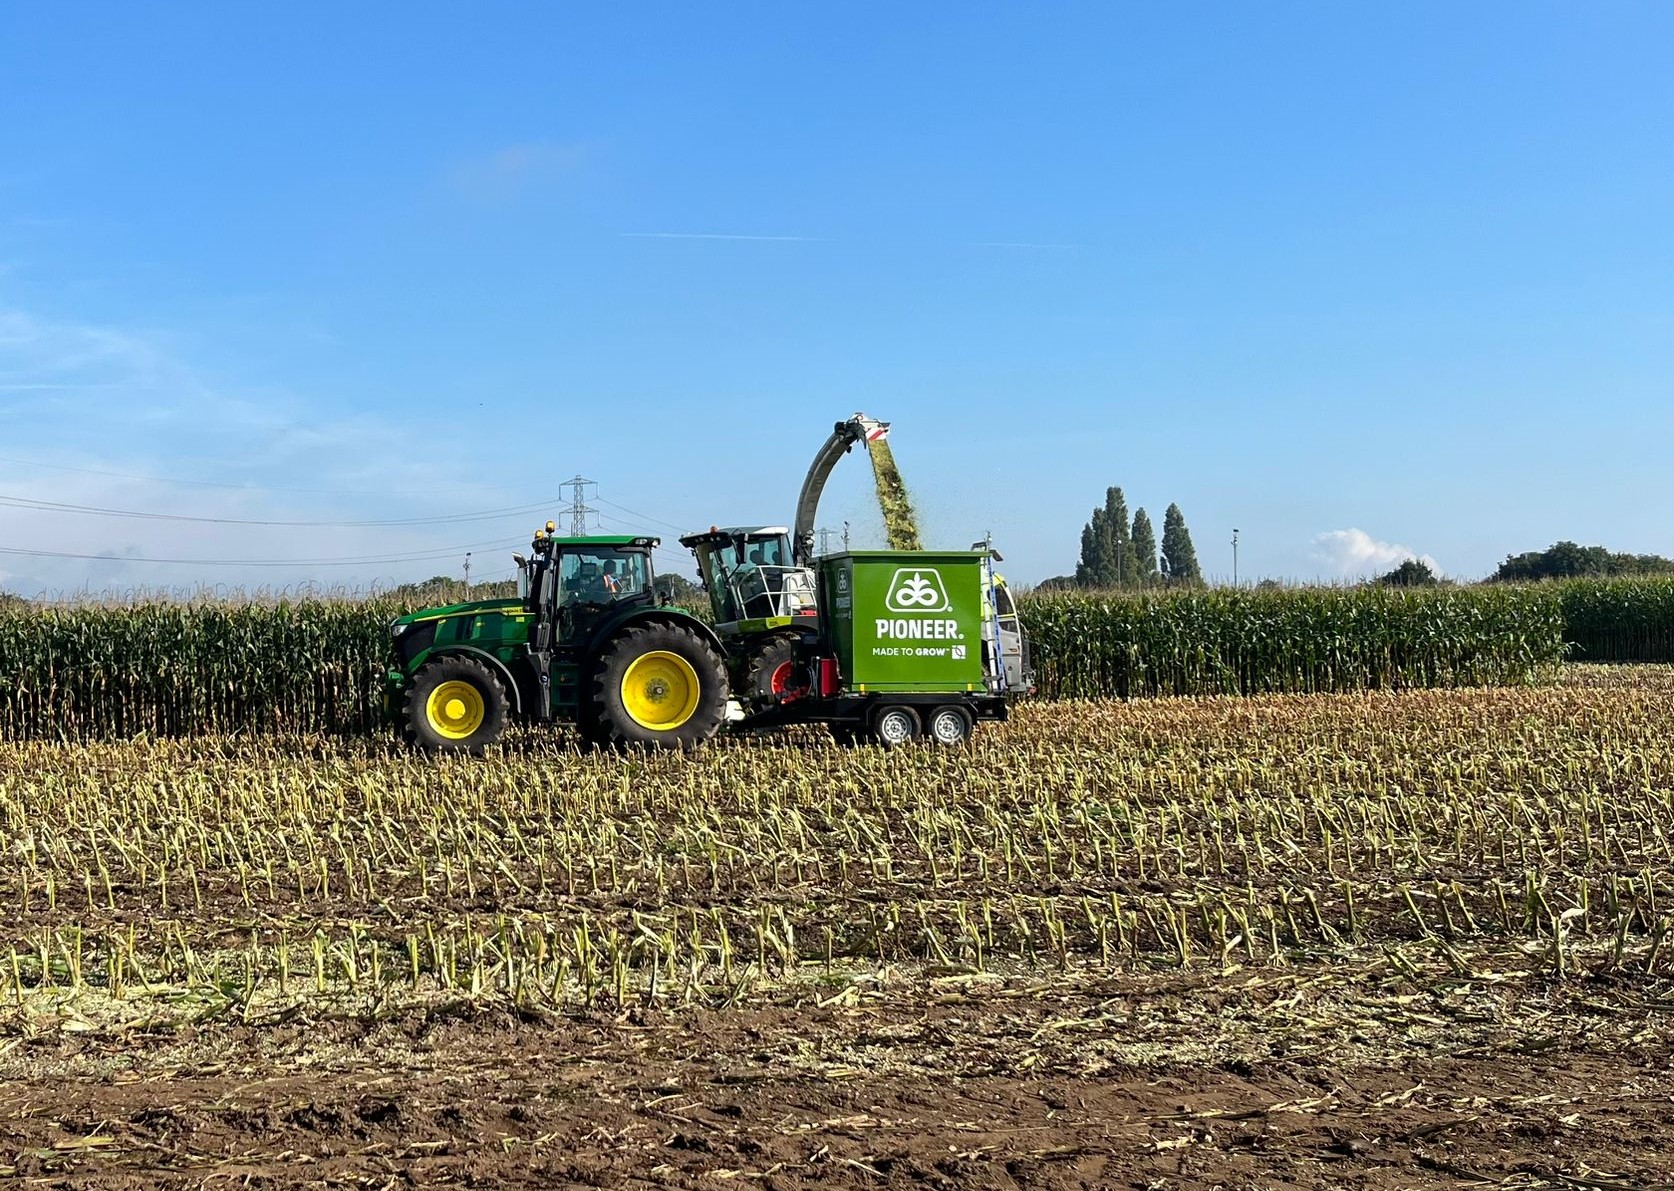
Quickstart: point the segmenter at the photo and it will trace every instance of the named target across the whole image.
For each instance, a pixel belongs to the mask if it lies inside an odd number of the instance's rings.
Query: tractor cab
[[[793,562],[788,528],[781,526],[712,528],[708,532],[681,537],[681,544],[693,550],[717,625],[735,626],[745,622],[816,616],[816,599],[812,571]]]
[[[539,620],[550,618],[557,628],[555,644],[572,641],[603,617],[616,619],[621,610],[632,606],[656,604],[650,553],[656,542],[655,538],[626,536],[559,537],[544,533],[536,536],[532,558],[519,557],[519,594],[527,611]]]

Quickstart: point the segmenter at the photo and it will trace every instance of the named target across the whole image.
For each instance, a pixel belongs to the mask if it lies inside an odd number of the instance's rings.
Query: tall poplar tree
[[[1105,553],[1105,568],[1100,584],[1109,587],[1124,587],[1134,585],[1136,568],[1129,528],[1129,517],[1123,491],[1119,486],[1108,488],[1104,507]]]
[[[1102,509],[1094,509],[1091,520],[1084,525],[1081,535],[1081,556],[1075,571],[1075,581],[1078,586],[1091,587],[1099,585],[1103,569],[1105,553],[1104,514]]]
[[[1177,504],[1171,503],[1166,510],[1162,543],[1162,576],[1171,584],[1202,584],[1202,576],[1193,544],[1182,513]]]
[[[1135,564],[1135,583],[1139,586],[1154,586],[1159,582],[1158,549],[1156,537],[1149,516],[1142,506],[1134,514],[1131,536],[1131,550]]]

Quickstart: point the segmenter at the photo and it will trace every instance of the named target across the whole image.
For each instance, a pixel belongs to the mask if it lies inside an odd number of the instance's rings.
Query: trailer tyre
[[[415,676],[404,699],[402,721],[403,737],[425,750],[435,752],[466,752],[480,756],[486,747],[498,739],[505,725],[507,698],[497,678],[486,665],[465,656],[444,656],[426,664]]]
[[[934,709],[926,725],[927,735],[939,744],[949,746],[959,745],[969,740],[974,727],[974,720],[964,708],[949,705]]]
[[[744,675],[743,692],[755,705],[771,706],[800,697],[809,691],[808,674],[797,663],[796,638],[780,635],[769,639],[758,646],[750,656]]]
[[[878,742],[888,749],[906,744],[920,735],[921,727],[918,715],[910,706],[888,706],[879,710],[873,720],[873,734]]]
[[[724,664],[716,649],[696,631],[674,624],[648,624],[628,628],[605,645],[593,670],[592,708],[583,715],[583,724],[594,730],[585,734],[605,744],[692,748],[712,738],[725,720],[728,688]]]

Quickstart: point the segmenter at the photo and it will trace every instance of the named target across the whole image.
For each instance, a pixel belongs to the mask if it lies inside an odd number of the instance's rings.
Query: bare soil
[[[87,1003],[14,1009],[0,1048],[0,1171],[32,1186],[93,1188],[242,1186],[1167,1188],[1654,1187],[1674,1178],[1674,1082],[1665,991],[1628,978],[1548,979],[1505,956],[1472,956],[1463,974],[1397,969],[1370,953],[1360,965],[1008,977],[887,970],[812,980],[751,1005],[555,1015],[493,1004],[287,1010],[267,1020],[161,1024],[98,1017]]]

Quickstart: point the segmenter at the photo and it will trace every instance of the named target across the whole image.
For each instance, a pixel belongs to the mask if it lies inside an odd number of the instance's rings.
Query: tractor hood
[[[417,610],[396,618],[391,624],[392,630],[398,626],[408,626],[428,621],[441,620],[460,615],[478,615],[492,613],[510,616],[521,614],[524,610],[523,602],[518,597],[464,602]]]

